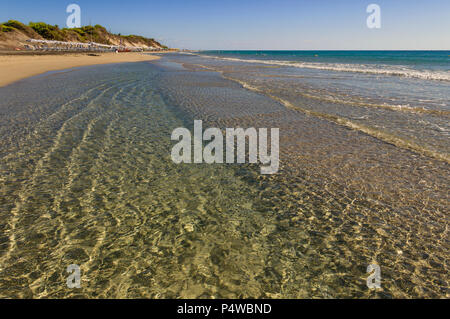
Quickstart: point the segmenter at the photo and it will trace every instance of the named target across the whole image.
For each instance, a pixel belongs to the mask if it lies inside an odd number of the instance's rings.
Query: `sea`
[[[449,255],[450,51],[198,51],[161,54],[157,61],[79,67],[29,78],[0,88],[0,298],[449,298]],[[192,130],[194,120],[203,120],[203,128],[279,128],[280,168],[276,174],[262,175],[258,164],[194,163],[173,163],[171,156],[173,130],[182,126]],[[80,289],[67,285],[73,264],[80,269]],[[372,288],[370,270],[378,266],[380,288]]]

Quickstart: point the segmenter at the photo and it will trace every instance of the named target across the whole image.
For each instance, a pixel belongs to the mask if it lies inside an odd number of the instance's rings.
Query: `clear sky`
[[[100,24],[115,33],[128,34],[137,34],[155,38],[172,47],[192,49],[239,49],[310,50],[331,49],[439,49],[450,50],[450,0],[256,0],[68,0],[0,0],[0,21],[16,19],[26,23],[41,21],[65,27],[67,15],[66,8],[68,4],[75,3],[80,5],[82,25]],[[371,3],[379,4],[381,11],[381,29],[369,29],[366,24],[367,17],[366,8]]]

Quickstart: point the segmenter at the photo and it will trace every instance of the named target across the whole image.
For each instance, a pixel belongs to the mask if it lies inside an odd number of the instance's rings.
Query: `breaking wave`
[[[346,72],[361,73],[379,75],[397,76],[429,80],[446,81],[450,82],[450,72],[446,71],[420,70],[416,70],[401,66],[376,65],[354,64],[330,63],[317,63],[293,61],[267,60],[233,58],[229,57],[221,57],[199,54],[199,56],[224,60],[239,62],[254,63],[296,67],[301,68],[324,70],[340,72]]]

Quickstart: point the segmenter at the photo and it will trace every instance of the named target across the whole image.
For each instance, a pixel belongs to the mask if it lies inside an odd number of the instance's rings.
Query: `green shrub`
[[[29,25],[32,29],[44,38],[47,39],[53,39],[52,29],[51,26],[45,23],[41,22],[33,23],[35,22],[30,22]]]
[[[85,37],[86,35],[86,33],[80,28],[70,28],[72,29],[68,29],[66,30],[70,30],[77,33],[78,34],[82,37]]]
[[[26,28],[26,26],[22,23],[16,20],[9,20],[9,21],[2,24],[5,26],[6,26],[14,28],[20,30],[25,30]]]
[[[102,26],[97,24],[96,26],[95,24],[94,28],[97,30],[100,30],[104,32],[107,32],[106,28]]]
[[[36,32],[44,38],[46,39],[53,40],[64,41],[65,39],[63,30],[59,29],[58,25],[50,25],[43,22],[39,22],[35,23],[34,22],[30,22],[29,26]]]
[[[84,26],[80,28],[74,28],[66,29],[68,28],[63,29],[63,31],[70,32],[75,32],[78,36],[79,40],[82,42],[86,42],[90,41],[102,43],[107,42],[100,33],[107,33],[106,29],[99,25],[95,25],[97,26]]]
[[[35,37],[36,34],[35,33],[30,27],[16,20],[10,20],[7,22],[3,23],[4,26],[18,30],[30,37]],[[6,32],[13,31],[7,28],[9,31]]]
[[[14,30],[16,28],[13,28],[13,27],[2,24],[1,26],[0,24],[0,31],[3,32],[10,32]]]

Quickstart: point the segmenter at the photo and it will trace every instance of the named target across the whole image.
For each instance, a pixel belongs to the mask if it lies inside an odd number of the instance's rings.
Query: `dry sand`
[[[89,65],[131,62],[148,61],[158,59],[158,57],[140,53],[96,53],[98,56],[87,55],[86,53],[53,55],[4,55],[0,56],[0,87],[12,83],[21,79],[51,71],[60,70]]]

